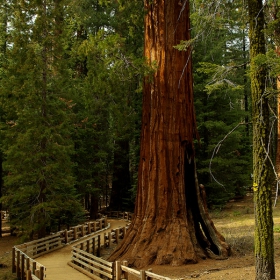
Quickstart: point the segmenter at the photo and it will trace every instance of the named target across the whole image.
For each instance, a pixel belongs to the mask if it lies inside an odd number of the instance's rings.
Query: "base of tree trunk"
[[[275,274],[274,263],[269,263],[266,259],[259,256],[256,256],[255,261],[256,259],[256,265],[255,263],[256,271],[256,280],[270,280],[275,279]]]
[[[142,268],[153,264],[158,265],[167,265],[178,266],[192,263],[197,263],[201,259],[211,258],[212,259],[227,259],[231,252],[230,247],[226,242],[224,238],[216,229],[213,222],[210,217],[207,208],[204,186],[196,184],[196,192],[189,194],[190,200],[187,201],[188,208],[186,212],[176,213],[170,216],[168,222],[164,216],[153,215],[141,216],[136,214],[124,240],[117,248],[109,258],[109,261],[121,260],[126,260],[130,267]]]

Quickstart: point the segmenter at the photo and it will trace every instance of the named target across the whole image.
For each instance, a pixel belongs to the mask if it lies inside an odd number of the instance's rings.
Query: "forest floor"
[[[211,211],[211,217],[217,229],[225,237],[226,241],[232,247],[232,255],[224,260],[217,260],[209,259],[200,261],[196,264],[192,264],[178,267],[164,266],[151,266],[153,272],[162,275],[167,276],[173,279],[185,279],[198,278],[202,280],[216,280],[220,279],[225,280],[255,280],[254,251],[254,207],[252,194],[249,194],[241,200],[232,200],[221,210]],[[273,209],[274,213],[274,239],[275,257],[276,279],[280,279],[280,199]]]
[[[250,194],[242,199],[229,202],[224,209],[220,210],[211,211],[211,216],[217,229],[221,232],[231,246],[232,250],[232,254],[228,259],[222,260],[213,260],[209,259],[200,261],[196,264],[191,264],[179,267],[165,266],[150,266],[143,269],[151,269],[154,273],[176,279],[188,279],[197,278],[203,280],[216,280],[220,279],[227,280],[251,280],[255,279],[254,257],[254,242],[253,238],[254,232],[254,218],[253,199]],[[17,243],[17,238],[7,235],[0,239],[0,280],[11,280],[15,278],[10,274],[11,268],[11,254],[12,246]],[[276,278],[280,280],[280,200],[274,209],[274,222],[275,252]]]
[[[151,269],[153,273],[179,280],[197,278],[203,280],[255,280],[254,251],[254,212],[253,195],[248,193],[244,198],[230,201],[222,210],[216,210],[210,211],[210,215],[217,229],[225,238],[227,243],[231,246],[232,252],[231,256],[224,260],[212,260],[214,259],[201,260],[196,264],[190,264],[177,267],[176,266],[162,265],[158,266],[152,265],[142,269],[146,270]],[[274,223],[274,236],[276,279],[280,279],[280,199],[273,209]]]

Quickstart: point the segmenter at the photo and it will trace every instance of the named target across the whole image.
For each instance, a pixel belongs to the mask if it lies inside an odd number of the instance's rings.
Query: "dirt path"
[[[174,279],[180,280],[197,278],[203,280],[255,280],[254,237],[254,207],[252,197],[246,197],[243,199],[229,202],[222,211],[212,211],[211,215],[215,225],[219,231],[223,234],[227,241],[232,247],[234,254],[225,260],[201,260],[196,264],[190,264],[178,267],[166,266],[151,266],[144,268],[146,270],[151,268],[154,273]],[[60,251],[56,251],[47,255],[38,258],[38,261],[47,266],[47,279],[54,280],[77,280],[90,279],[66,265],[71,259],[71,245],[64,248]],[[280,280],[280,200],[274,210],[274,235],[276,279]],[[10,259],[5,258],[10,254],[12,247],[16,241],[15,237],[8,236],[0,239],[0,263],[6,264],[8,268],[0,268],[0,280],[15,279],[11,277],[1,277],[5,271],[10,270]],[[126,222],[117,220],[108,220],[111,224],[111,228],[122,226]],[[63,265],[66,267],[66,272],[59,272]],[[57,265],[57,271],[52,274],[52,269]],[[69,275],[73,272],[76,276]],[[129,280],[137,280],[130,277]],[[109,256],[111,251],[106,252]]]
[[[72,246],[80,242],[77,241],[60,249],[37,258],[36,260],[40,263],[46,267],[46,279],[53,280],[59,279],[60,280],[87,280],[92,278],[90,278],[71,267],[67,264],[71,259],[71,254]],[[101,237],[102,238],[104,232],[109,231],[120,226],[124,226],[127,222],[123,220],[110,220],[109,218],[108,223],[110,223],[110,229],[106,230],[102,232]]]

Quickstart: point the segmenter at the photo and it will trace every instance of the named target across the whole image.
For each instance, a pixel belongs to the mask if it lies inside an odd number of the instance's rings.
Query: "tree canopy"
[[[191,34],[172,38],[172,32],[167,32],[166,45],[156,49],[152,41],[146,42],[144,53],[144,34],[151,36],[155,22],[150,22],[144,26],[144,18],[150,8],[157,9],[167,1],[105,1],[99,0],[89,1],[43,0],[35,1],[0,0],[0,210],[8,210],[13,230],[26,239],[31,239],[96,216],[99,210],[106,206],[114,210],[133,210],[136,194],[146,196],[145,191],[141,192],[146,170],[141,164],[147,158],[148,148],[140,147],[140,139],[148,144],[154,136],[157,144],[150,149],[163,157],[153,156],[150,168],[155,168],[154,180],[163,169],[166,177],[158,182],[177,180],[168,177],[169,171],[176,174],[177,158],[181,159],[180,163],[192,162],[185,170],[185,177],[191,175],[194,193],[199,191],[198,184],[204,184],[207,197],[207,205],[210,209],[221,208],[230,199],[243,196],[253,185],[266,194],[266,199],[270,198],[278,180],[274,165],[275,159],[280,158],[276,153],[277,95],[277,77],[279,73],[279,6],[277,1],[218,1],[193,0],[173,2],[177,9],[172,7],[157,19],[162,31],[164,23],[177,22],[174,26],[174,34],[186,34],[189,27]],[[192,96],[184,113],[172,105],[176,98],[167,94],[184,84]],[[218,239],[209,243],[200,242],[200,249],[193,250],[199,255],[207,248],[218,255],[219,248],[225,248],[221,236],[213,233]],[[169,129],[181,127],[175,134],[180,136],[181,150],[168,155]],[[255,74],[260,69],[265,72],[261,96],[256,95],[254,86]],[[256,22],[260,23],[262,50],[255,53],[253,33]],[[159,84],[160,91],[168,101],[157,114],[153,115],[155,106],[163,103],[160,93],[157,100],[152,99],[158,91],[152,88]],[[264,158],[268,172],[265,181],[261,181],[257,165],[259,158]],[[141,131],[141,126],[147,125],[149,118],[155,118],[151,129],[158,128],[158,135]],[[189,3],[190,26],[181,26],[182,19]],[[256,119],[263,116],[265,138],[257,138],[262,133]],[[201,215],[194,239],[198,238],[200,225],[207,219]],[[178,65],[180,73],[180,79],[172,72]],[[166,188],[161,197],[174,192]],[[261,195],[255,197],[256,205],[261,202]],[[144,102],[154,105],[148,110]],[[253,136],[259,144],[261,148],[256,148]],[[168,141],[160,149],[161,140]],[[264,154],[256,154],[256,150],[262,150]],[[255,106],[261,100],[262,108]],[[193,214],[186,219],[191,223]],[[175,57],[168,59],[171,52]],[[178,98],[182,104],[186,100]],[[142,205],[137,198],[137,206]],[[167,162],[173,162],[168,168]]]

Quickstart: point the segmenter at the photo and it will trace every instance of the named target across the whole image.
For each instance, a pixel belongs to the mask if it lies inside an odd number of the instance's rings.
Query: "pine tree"
[[[7,27],[8,11],[5,3],[0,2],[0,56],[0,93],[1,91],[1,81],[3,77],[4,73],[4,68],[6,51],[7,45],[6,43],[7,39],[6,40],[7,34]],[[3,170],[2,165],[4,160],[3,151],[3,135],[2,130],[4,127],[4,118],[3,101],[1,95],[0,97],[0,237],[2,237],[2,210],[3,205],[1,199],[4,190],[3,181]]]
[[[64,70],[65,65],[63,61],[63,22],[60,21],[63,7],[62,1],[43,1],[32,2],[13,1],[13,12],[11,35],[11,48],[6,52],[9,60],[8,70],[2,84],[5,89],[6,106],[8,114],[8,122],[9,126],[5,135],[5,153],[6,159],[3,166],[6,172],[5,183],[7,190],[2,201],[9,206],[12,226],[16,227],[26,236],[32,239],[34,235],[41,237],[46,235],[48,228],[59,224],[60,217],[65,216],[68,223],[76,223],[75,217],[81,216],[81,208],[74,189],[73,163],[71,161],[71,155],[73,151],[73,143],[70,137],[69,125],[71,113],[71,100],[66,99],[69,79]]]
[[[194,83],[195,103],[200,140],[196,150],[199,181],[205,185],[207,192],[208,204],[213,205],[222,205],[231,198],[244,195],[251,184],[251,143],[249,131],[248,93],[246,93],[246,66],[248,62],[248,48],[244,43],[244,37],[246,33],[246,25],[240,19],[244,10],[238,1],[233,1],[224,6],[218,4],[210,9],[211,5],[202,8],[198,3],[193,12],[192,17],[194,26],[193,35],[196,40],[193,44],[194,52]]]
[[[116,2],[103,3],[99,1],[89,2],[85,1],[79,9],[73,4],[70,9],[74,16],[79,13],[73,26],[73,34],[78,30],[77,39],[72,46],[72,55],[75,59],[76,71],[75,81],[78,91],[73,95],[76,105],[79,127],[75,130],[74,138],[77,156],[75,158],[76,164],[76,173],[78,177],[78,189],[84,194],[87,211],[93,206],[91,200],[95,201],[100,195],[105,196],[108,192],[108,186],[112,181],[111,207],[127,207],[133,203],[133,198],[131,178],[131,170],[135,171],[137,164],[133,164],[129,155],[135,155],[133,145],[137,148],[137,135],[135,141],[136,128],[139,133],[139,100],[142,96],[136,91],[139,86],[143,71],[142,46],[142,33],[134,32],[138,27],[141,32],[139,25],[141,14],[138,7],[143,8],[141,1],[131,1],[125,4]],[[94,123],[95,127],[90,127],[89,123]],[[86,119],[88,124],[80,122]],[[83,129],[87,126],[87,132]],[[85,138],[89,140],[86,144]]]

